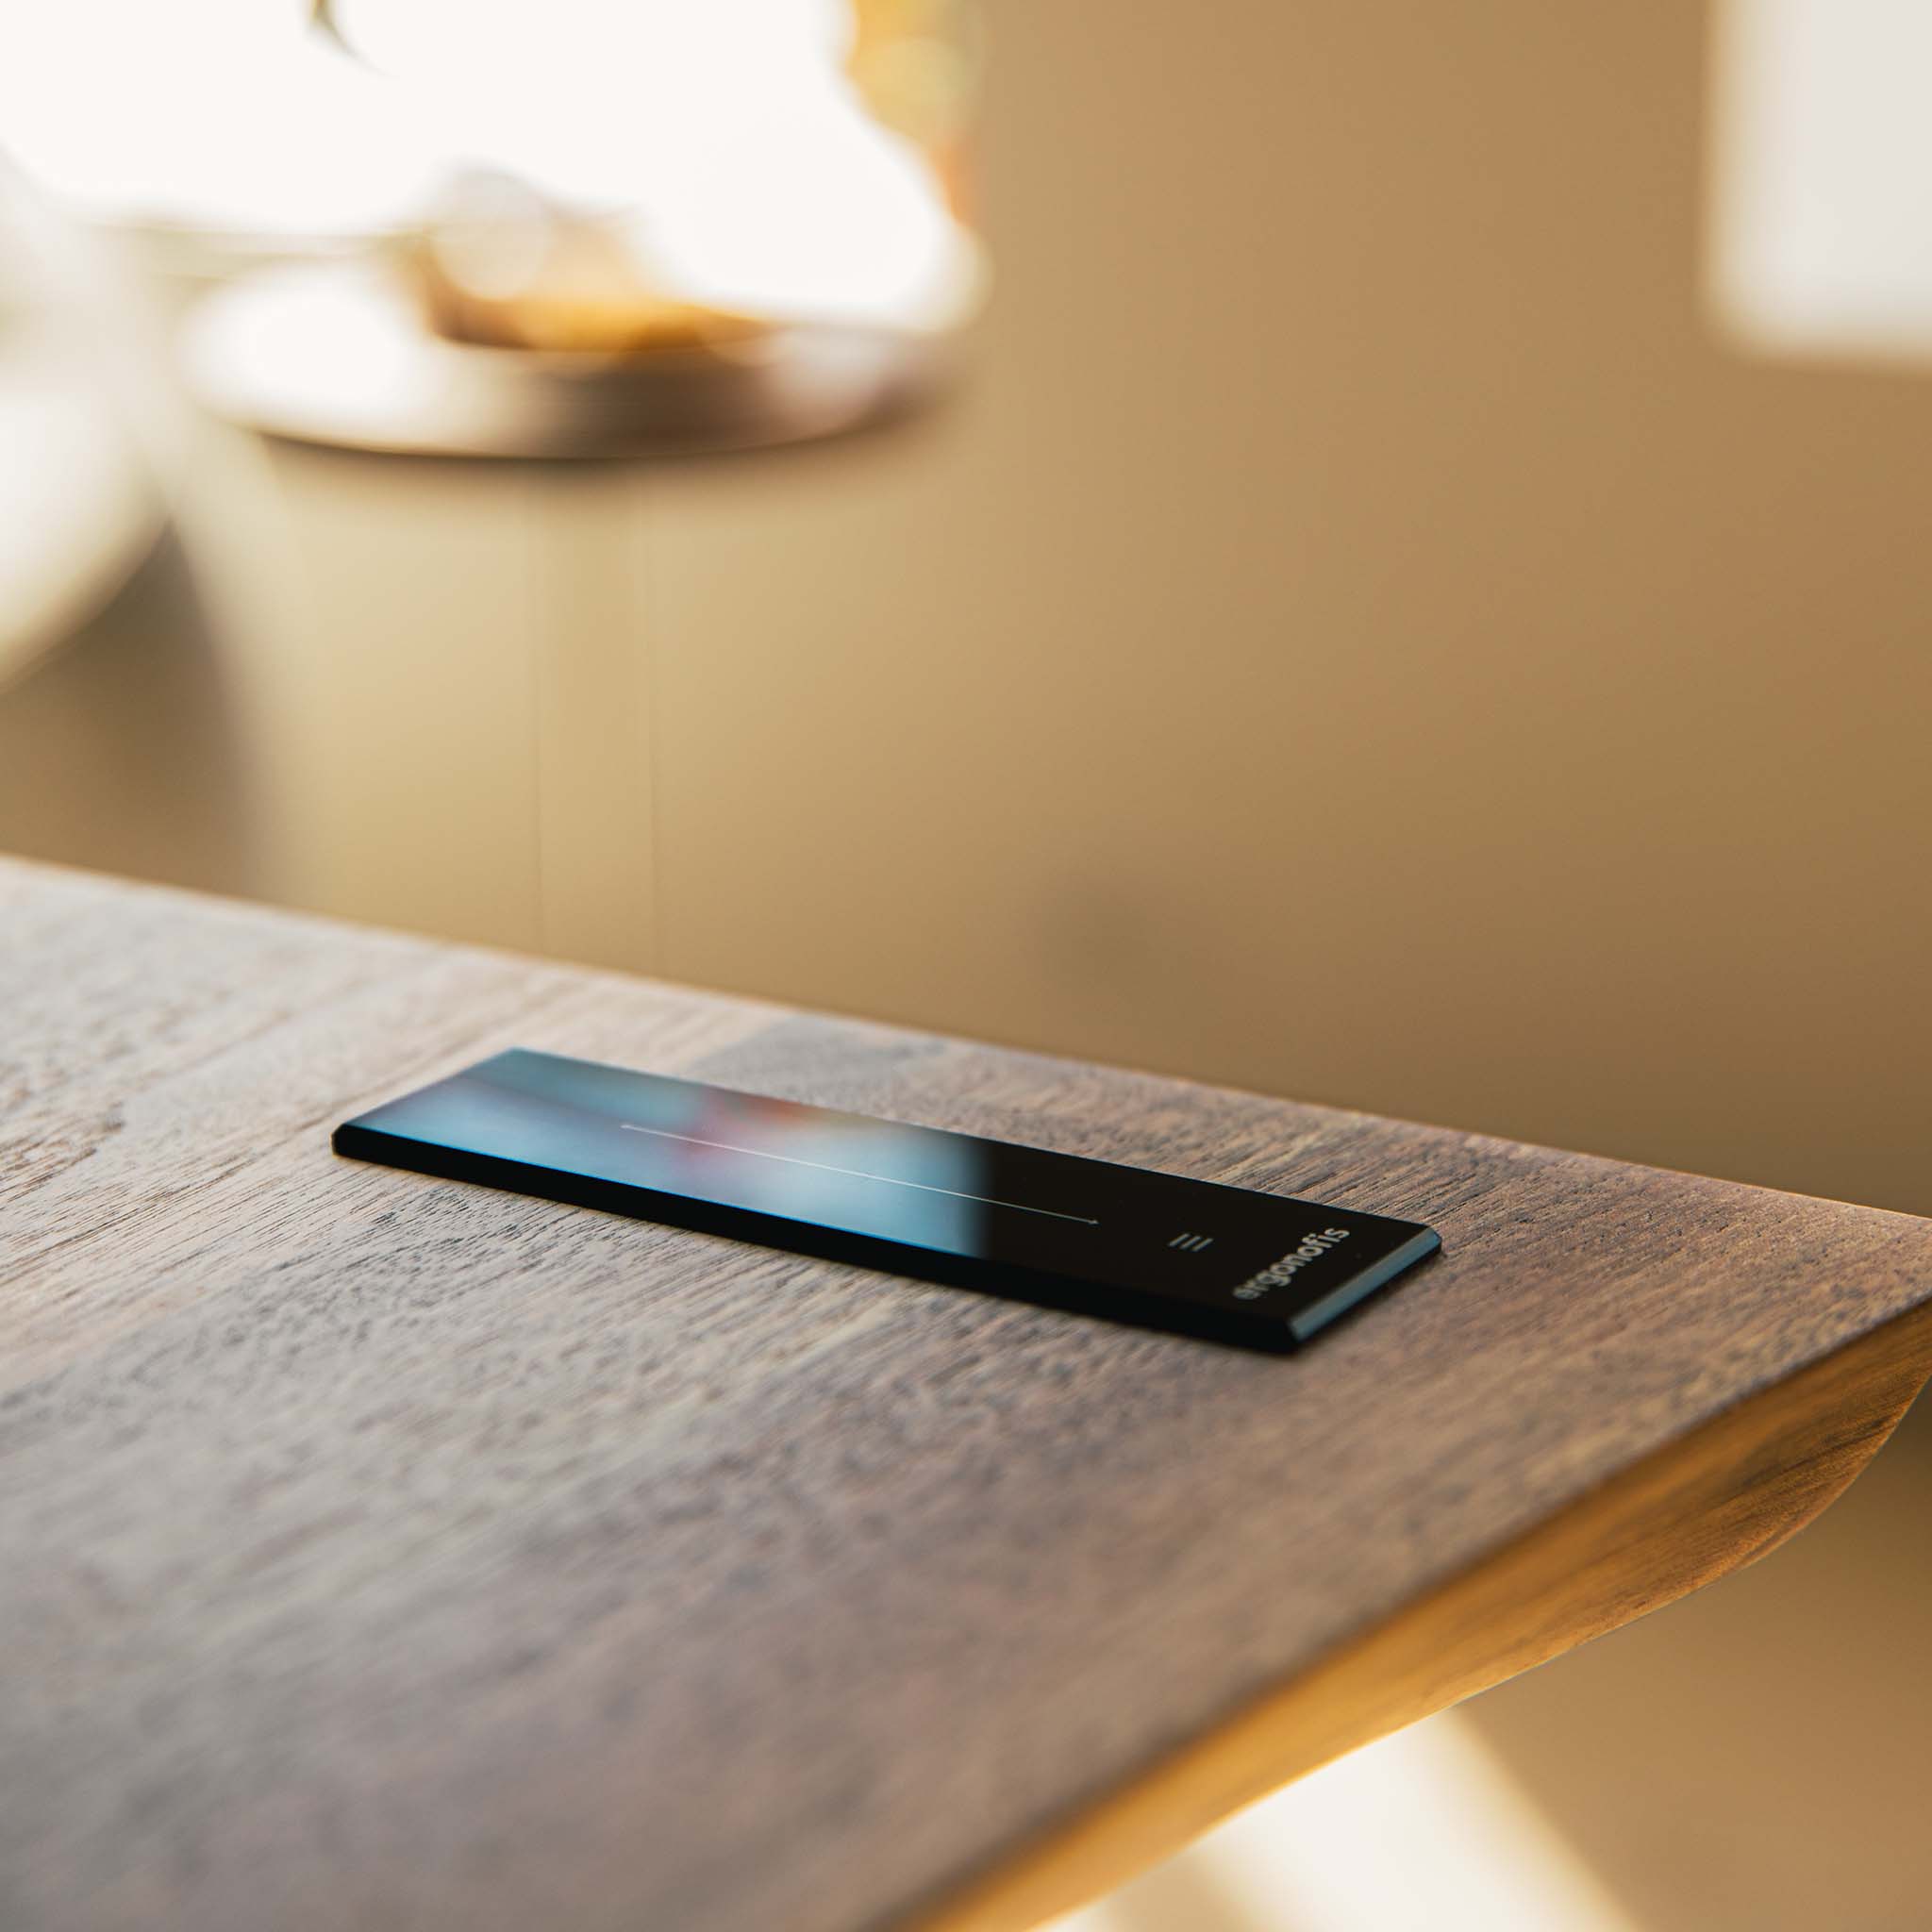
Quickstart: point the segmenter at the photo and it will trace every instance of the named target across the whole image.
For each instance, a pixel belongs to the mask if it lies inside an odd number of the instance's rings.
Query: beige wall
[[[992,6],[996,60],[985,125],[986,215],[1000,276],[966,390],[945,412],[900,435],[771,458],[581,474],[398,465],[284,450],[270,464],[299,566],[270,582],[233,669],[263,780],[268,890],[302,903],[1070,1052],[1932,1211],[1932,1038],[1920,988],[1931,944],[1932,378],[1753,363],[1718,341],[1698,310],[1704,26],[1696,8],[1241,0],[1198,8]]]

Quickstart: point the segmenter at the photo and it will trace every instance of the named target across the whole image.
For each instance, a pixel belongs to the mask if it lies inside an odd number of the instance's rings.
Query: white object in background
[[[1709,296],[1721,323],[1752,348],[1781,354],[1895,358],[1932,357],[1932,8],[1920,0],[1721,0],[1713,14],[1711,170],[1707,275]]]
[[[549,0],[539,9],[521,0],[336,0],[335,14],[368,65],[314,27],[310,0],[198,0],[186,8],[139,0],[63,0],[56,7],[0,7],[0,128],[10,155],[42,188],[100,222],[234,246],[303,253],[414,230],[434,209],[448,180],[480,170],[508,175],[567,208],[627,220],[669,294],[716,307],[820,326],[950,329],[968,315],[979,292],[979,258],[925,156],[871,117],[842,66],[855,25],[849,0]]]
[[[1098,1904],[1056,1922],[1050,1932],[1626,1932],[1638,1929],[1535,1809],[1471,1727],[1451,1713],[1406,1729],[1329,1765],[1236,1816],[1168,1863]]]
[[[85,294],[106,299],[108,292],[86,278],[92,264],[62,247],[63,237],[5,171],[0,171],[0,688],[25,671],[106,606],[159,540],[166,521],[151,450],[142,447],[126,396],[126,362],[97,339],[77,306]]]
[[[0,686],[25,671],[45,651],[68,637],[107,603],[153,547],[163,527],[161,506],[125,428],[98,390],[75,375],[56,348],[0,341]]]

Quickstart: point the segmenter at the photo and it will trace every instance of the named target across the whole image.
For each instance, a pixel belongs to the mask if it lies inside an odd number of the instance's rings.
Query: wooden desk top
[[[645,1928],[666,1932],[1024,1926],[1152,1859],[1269,1784],[1732,1568],[1806,1519],[1868,1457],[1932,1365],[1932,1224],[1883,1212],[823,1018],[48,870],[0,864],[0,1920],[9,1928]],[[1428,1219],[1445,1256],[1297,1358],[1267,1359],[332,1158],[326,1134],[345,1113],[514,1042]]]

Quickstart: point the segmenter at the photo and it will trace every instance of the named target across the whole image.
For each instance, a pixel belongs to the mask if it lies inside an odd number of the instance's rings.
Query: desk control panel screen
[[[1441,1245],[1435,1231],[1418,1223],[929,1127],[898,1124],[541,1052],[512,1049],[345,1123],[334,1134],[338,1154],[1105,1318],[1280,1352],[1298,1345]]]

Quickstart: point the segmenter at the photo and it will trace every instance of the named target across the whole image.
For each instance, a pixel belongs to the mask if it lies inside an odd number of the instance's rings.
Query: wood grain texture
[[[1025,1924],[1309,1762],[1641,1610],[1749,1556],[1848,1480],[1925,1372],[1932,1226],[1896,1215],[843,1022],[38,869],[0,865],[0,1923],[11,1928],[531,1926],[724,1929]],[[1257,1357],[333,1158],[326,1130],[344,1114],[511,1042],[673,1071],[792,1097],[1425,1218],[1443,1231],[1445,1256],[1297,1358]]]

